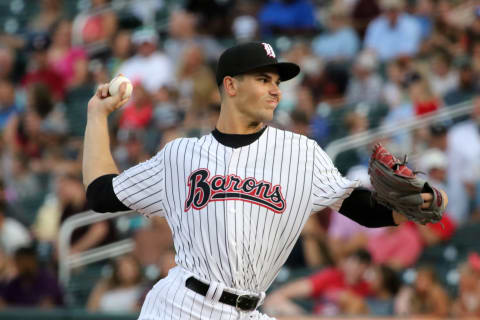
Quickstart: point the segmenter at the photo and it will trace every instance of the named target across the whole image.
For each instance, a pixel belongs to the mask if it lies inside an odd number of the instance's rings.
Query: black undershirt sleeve
[[[126,206],[119,200],[114,191],[112,182],[113,178],[117,176],[116,174],[108,174],[99,177],[89,184],[87,188],[86,195],[89,206],[92,210],[101,213],[123,211],[132,210]]]
[[[376,202],[371,199],[371,191],[365,188],[360,187],[354,189],[348,198],[344,200],[339,210],[340,213],[363,226],[371,228],[374,228],[390,226],[396,226],[393,217],[392,210]]]

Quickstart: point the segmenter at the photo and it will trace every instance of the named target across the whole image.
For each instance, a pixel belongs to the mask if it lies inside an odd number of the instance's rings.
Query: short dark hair
[[[24,257],[36,257],[37,254],[34,246],[23,246],[25,247],[21,247],[16,250],[14,256],[15,258]]]
[[[397,294],[402,284],[400,279],[397,273],[390,267],[383,264],[379,266],[379,270],[381,274],[382,282],[382,287],[383,287],[393,296]]]
[[[362,263],[366,264],[370,264],[372,260],[371,254],[365,249],[359,249],[355,251],[350,255],[350,256],[358,260]]]
[[[221,97],[223,97],[224,91],[223,80],[222,82],[218,84],[219,90]],[[234,78],[241,81],[242,79],[243,81],[243,78],[244,74],[240,74],[240,75],[233,76],[232,78]]]

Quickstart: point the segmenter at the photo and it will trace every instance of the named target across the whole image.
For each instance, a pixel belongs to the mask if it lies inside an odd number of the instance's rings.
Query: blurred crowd
[[[74,254],[132,236],[136,245],[132,253],[111,261],[82,303],[68,295],[68,289],[58,283],[58,231],[65,219],[88,210],[81,174],[82,138],[86,122],[86,106],[96,87],[121,73],[131,79],[135,88],[129,103],[110,117],[111,149],[120,171],[151,157],[175,137],[207,135],[214,127],[221,106],[214,74],[216,60],[226,47],[242,41],[263,41],[271,43],[280,58],[300,64],[301,76],[281,85],[283,96],[271,125],[309,136],[325,148],[338,139],[378,129],[392,128],[438,113],[458,110],[465,103],[472,105],[470,111],[429,123],[413,131],[401,130],[380,139],[392,152],[414,154],[410,164],[432,183],[448,191],[450,201],[446,215],[439,224],[427,225],[405,224],[394,228],[366,229],[335,212],[324,211],[311,217],[263,308],[273,316],[306,314],[480,316],[480,249],[474,236],[480,231],[480,73],[480,2],[467,0],[181,0],[100,0],[80,1],[44,0],[34,2],[14,1],[1,10],[0,22],[16,18],[27,23],[0,25],[0,228],[0,306],[60,307],[78,302],[91,311],[137,311],[148,288],[175,264],[170,230],[163,219],[126,216],[75,229],[70,242],[70,252]],[[342,152],[333,159],[341,173],[370,187],[367,170],[370,143]]]

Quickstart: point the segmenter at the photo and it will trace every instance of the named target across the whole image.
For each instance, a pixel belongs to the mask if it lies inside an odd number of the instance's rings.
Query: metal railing
[[[91,211],[86,211],[70,217],[64,221],[60,228],[59,235],[59,246],[58,250],[59,254],[59,280],[64,288],[68,288],[72,269],[78,267],[106,259],[112,258],[130,252],[134,249],[134,243],[132,239],[125,239],[106,245],[87,250],[79,253],[70,254],[70,240],[74,230],[80,227],[106,220],[115,218],[122,215],[133,213],[135,211],[127,211],[111,213],[106,213],[102,214]]]
[[[473,106],[471,101],[467,101],[456,105],[441,109],[440,111],[413,119],[388,127],[381,126],[358,134],[348,136],[334,141],[327,146],[325,150],[332,160],[335,161],[335,158],[342,152],[354,148],[366,145],[378,139],[391,136],[395,133],[400,131],[407,130],[405,131],[421,128],[433,123],[444,121],[451,120],[457,117],[470,114]]]

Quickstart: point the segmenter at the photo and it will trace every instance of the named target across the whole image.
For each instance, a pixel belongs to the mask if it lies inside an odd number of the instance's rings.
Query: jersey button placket
[[[242,265],[242,257],[238,254],[241,250],[240,249],[241,244],[237,243],[237,239],[240,239],[237,234],[239,227],[237,224],[237,218],[236,205],[237,201],[231,200],[225,201],[227,212],[227,233],[229,248],[229,254],[231,258],[232,264],[234,284],[237,284],[237,280],[241,276],[238,274],[240,266]],[[233,174],[238,174],[237,169],[239,170],[238,164],[240,156],[240,152],[241,148],[233,149],[228,167],[228,171],[226,175]]]

